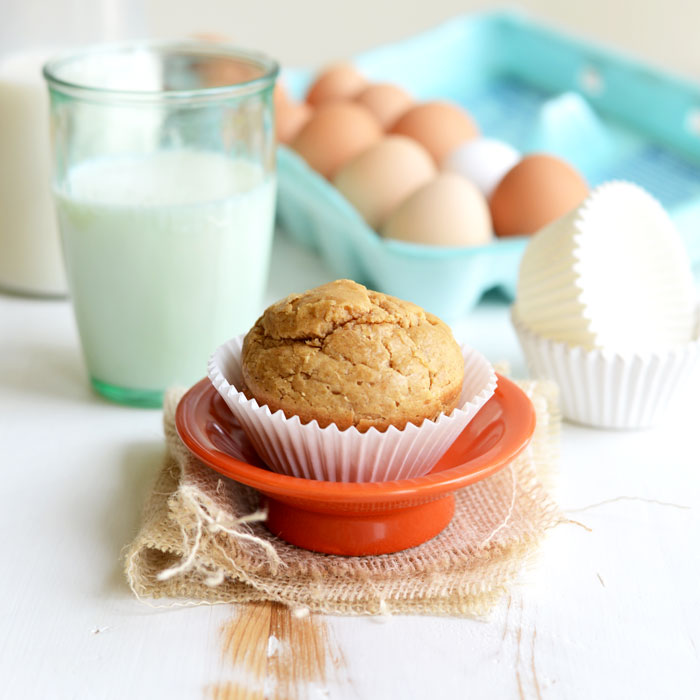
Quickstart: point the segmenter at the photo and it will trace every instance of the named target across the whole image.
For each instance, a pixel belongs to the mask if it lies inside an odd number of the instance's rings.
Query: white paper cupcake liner
[[[544,228],[531,239],[521,261],[516,302],[518,317],[534,332],[552,339],[588,349],[603,348],[622,353],[658,351],[674,345],[682,346],[691,340],[694,305],[694,288],[688,255],[670,218],[658,201],[638,186],[628,182],[608,182],[595,189],[578,208]]]
[[[242,387],[241,355],[243,336],[239,336],[219,347],[211,356],[208,367],[208,376],[240,423],[257,452],[267,465],[275,471],[293,476],[320,480],[352,482],[384,481],[414,478],[428,473],[495,391],[497,379],[492,367],[481,354],[470,348],[462,346],[465,365],[465,374],[459,407],[450,414],[442,414],[436,421],[425,420],[421,426],[409,424],[402,431],[392,426],[383,433],[371,428],[363,434],[353,427],[342,431],[332,424],[321,429],[317,422],[302,424],[298,417],[287,418],[281,409],[273,414],[267,406],[259,406],[255,399],[248,399],[237,387]]]
[[[571,421],[599,428],[634,429],[651,427],[660,419],[674,392],[685,377],[689,376],[700,354],[700,342],[697,329],[692,340],[684,345],[672,348],[664,352],[653,352],[641,354],[621,354],[575,347],[543,337],[524,325],[518,316],[517,309],[512,309],[511,317],[532,377],[554,380],[559,385],[562,414]]]

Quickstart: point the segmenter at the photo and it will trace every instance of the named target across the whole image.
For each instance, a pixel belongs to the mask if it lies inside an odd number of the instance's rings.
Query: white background
[[[191,0],[177,4],[171,0],[148,0],[145,4],[148,23],[152,32],[162,36],[174,36],[206,31],[226,34],[239,44],[265,51],[287,66],[318,65],[337,59],[346,58],[362,50],[416,33],[455,15],[480,9],[518,7],[538,18],[579,35],[599,40],[644,57],[649,61],[700,77],[700,51],[698,47],[698,28],[700,24],[700,2],[694,0],[529,0],[519,3],[448,0],[293,0],[258,1],[222,0]]]

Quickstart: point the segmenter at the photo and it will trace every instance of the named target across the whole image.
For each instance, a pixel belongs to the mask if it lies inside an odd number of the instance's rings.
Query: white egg
[[[489,138],[476,138],[462,144],[449,153],[442,163],[442,170],[458,173],[473,182],[482,193],[488,198],[504,176],[521,159],[521,155],[516,149],[506,142]]]
[[[492,222],[487,201],[477,187],[467,179],[455,173],[443,172],[409,196],[391,213],[382,230],[385,237],[416,244],[452,247],[477,246],[489,244],[493,237]]]

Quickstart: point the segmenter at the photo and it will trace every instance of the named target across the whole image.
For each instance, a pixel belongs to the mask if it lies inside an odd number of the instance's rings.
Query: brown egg
[[[381,226],[388,215],[407,197],[414,191],[434,178],[437,169],[427,151],[415,141],[401,136],[388,136],[346,164],[336,175],[333,182],[338,189],[358,210],[370,227],[377,229]]]
[[[492,194],[489,202],[496,235],[502,237],[534,233],[544,226],[578,206],[588,193],[589,189],[584,179],[572,166],[556,157],[544,154],[534,154],[525,157],[506,174]]]
[[[431,154],[438,165],[455,148],[462,143],[479,135],[478,127],[469,114],[459,106],[448,102],[429,102],[420,104],[410,109],[400,116],[390,129],[390,133],[400,134],[414,139],[421,143]]]
[[[382,230],[382,234],[386,237],[414,243],[442,246],[473,246],[487,244],[492,240],[492,226],[488,205],[482,193],[469,181],[456,173],[441,173],[430,182],[416,191],[391,214]]]
[[[207,31],[203,32],[196,32],[191,35],[191,38],[201,41],[216,43],[233,42],[231,36],[215,32],[210,32]]]
[[[347,101],[338,101],[325,104],[316,109],[311,117],[293,141],[292,146],[306,161],[314,169],[325,177],[330,178],[345,164],[380,140],[384,134],[377,120],[367,109],[353,102]]]
[[[285,86],[281,81],[276,81],[273,92],[273,101],[276,110],[280,106],[293,101],[289,94]]]
[[[353,99],[367,84],[367,80],[351,65],[346,63],[341,63],[327,68],[314,82],[307,93],[306,100],[313,107],[329,101]]]
[[[356,101],[371,111],[378,119],[384,129],[388,129],[397,119],[413,105],[415,101],[405,90],[394,84],[383,83],[369,85],[356,96]]]
[[[313,110],[309,105],[303,102],[290,101],[284,102],[280,101],[275,108],[276,134],[278,142],[287,144],[293,140],[309,120],[312,114]]]

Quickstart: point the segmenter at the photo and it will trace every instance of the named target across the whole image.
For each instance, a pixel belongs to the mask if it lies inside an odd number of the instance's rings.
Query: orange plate
[[[314,480],[284,475],[269,470],[260,459],[223,399],[206,378],[194,385],[181,400],[176,413],[176,428],[185,445],[203,462],[229,478],[258,489],[268,509],[267,527],[282,539],[306,549],[341,555],[372,555],[394,552],[417,545],[438,534],[449,523],[454,511],[454,491],[489,476],[504,467],[526,447],[535,429],[535,413],[530,399],[512,382],[499,375],[496,393],[483,407],[429,474],[415,479],[384,482],[345,483]]]

